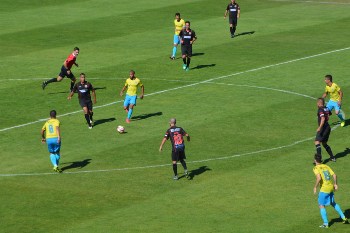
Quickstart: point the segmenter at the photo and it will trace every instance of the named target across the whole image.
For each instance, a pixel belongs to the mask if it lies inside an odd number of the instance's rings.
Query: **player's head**
[[[175,12],[175,18],[176,20],[180,20],[181,19],[180,15],[181,14],[177,12],[176,14]]]
[[[190,28],[190,21],[186,21],[185,24],[185,28],[188,29]]]
[[[130,78],[133,78],[135,75],[135,71],[134,70],[130,70],[129,73]]]
[[[169,123],[171,126],[176,125],[176,118],[171,118],[169,122]]]
[[[325,83],[327,84],[332,82],[332,75],[328,74],[329,75],[325,75]]]
[[[324,98],[318,98],[317,101],[317,106],[319,107],[323,107],[325,105],[325,101]]]
[[[56,118],[57,113],[56,110],[51,110],[50,113],[50,117],[52,118]]]
[[[85,80],[85,73],[80,73],[80,81],[82,84]]]
[[[314,162],[319,164],[322,163],[322,158],[321,154],[317,154],[317,152],[314,156]]]
[[[79,48],[77,47],[76,46],[73,50],[73,53],[76,57],[79,53]]]
[[[232,3],[235,3],[235,0],[231,0]]]

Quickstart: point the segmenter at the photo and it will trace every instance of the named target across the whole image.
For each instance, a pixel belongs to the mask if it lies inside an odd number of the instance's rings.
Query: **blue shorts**
[[[50,139],[46,139],[47,147],[48,145],[48,150],[50,153],[57,154],[60,152],[61,143],[62,142],[58,143],[58,138],[48,138]]]
[[[175,33],[173,40],[174,44],[180,44],[180,40],[179,35],[176,35]]]
[[[329,193],[319,192],[318,200],[318,204],[324,206],[328,206],[334,203],[335,203],[334,198],[334,194],[333,192]]]
[[[333,107],[336,111],[340,111],[341,108],[336,101],[330,100],[329,101],[326,106],[329,110],[330,111],[334,110],[333,109]]]
[[[131,104],[135,106],[136,106],[136,103],[137,95],[131,96],[130,97],[127,93],[124,101],[124,107],[127,107]]]

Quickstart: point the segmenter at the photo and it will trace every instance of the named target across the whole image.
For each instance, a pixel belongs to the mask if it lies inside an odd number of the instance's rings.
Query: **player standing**
[[[345,120],[343,115],[341,112],[341,108],[343,93],[340,88],[336,83],[332,82],[332,75],[326,75],[325,77],[325,81],[326,85],[324,95],[323,93],[322,98],[325,98],[328,94],[330,95],[330,99],[327,104],[326,107],[329,109],[330,113],[333,109],[334,107],[335,111],[336,115],[337,115],[341,122],[341,127],[344,127],[345,125]]]
[[[175,16],[174,24],[175,26],[175,32],[173,40],[174,45],[173,47],[172,54],[170,58],[170,59],[175,60],[176,56],[177,47],[180,42],[179,34],[184,27],[185,27],[185,23],[184,19],[181,19],[180,14],[181,13],[176,13]]]
[[[129,77],[126,81],[120,93],[120,96],[123,96],[124,91],[127,89],[126,96],[124,102],[124,106],[123,104],[124,109],[127,113],[126,123],[130,123],[130,121],[133,111],[133,107],[136,106],[137,94],[137,87],[141,87],[142,92],[140,96],[140,100],[144,98],[144,86],[140,80],[135,75],[135,71],[131,69],[129,73]]]
[[[159,150],[161,153],[163,145],[169,139],[171,140],[172,148],[172,161],[174,176],[173,180],[178,180],[177,165],[177,161],[180,161],[184,169],[185,176],[188,177],[187,164],[186,166],[185,158],[186,160],[185,151],[185,146],[183,137],[185,136],[187,137],[187,141],[190,141],[190,137],[189,135],[183,128],[176,126],[176,118],[171,118],[169,124],[170,124],[170,128],[166,131],[165,135],[161,143]]]
[[[192,46],[195,40],[197,39],[195,31],[190,28],[190,22],[188,21],[185,22],[185,27],[179,34],[180,39],[181,43],[182,56],[183,62],[183,69],[187,71],[189,71],[189,67],[191,59],[192,53]]]
[[[318,110],[317,114],[318,118],[318,126],[315,141],[316,150],[317,154],[321,155],[321,147],[320,142],[326,150],[329,155],[331,160],[336,163],[336,159],[334,156],[330,147],[327,143],[331,132],[331,128],[328,122],[329,118],[330,112],[324,105],[324,99],[322,98],[318,98],[317,101]]]
[[[71,80],[70,89],[71,92],[75,83],[76,79],[74,75],[71,71],[72,66],[74,65],[78,67],[79,66],[76,62],[77,57],[79,54],[79,48],[77,47],[75,47],[72,53],[73,54],[70,54],[64,62],[61,68],[61,72],[59,74],[57,78],[53,78],[42,83],[42,89],[44,90],[46,86],[50,83],[55,82],[60,82],[63,78],[67,76]]]
[[[320,186],[320,190],[318,196],[318,202],[322,219],[323,219],[323,224],[319,227],[324,228],[328,228],[328,220],[327,213],[325,207],[331,205],[336,211],[340,216],[344,224],[348,223],[348,220],[343,213],[339,205],[335,202],[334,197],[334,191],[338,191],[337,179],[336,175],[330,167],[322,163],[322,158],[320,154],[315,154],[314,160],[315,166],[313,169],[313,171],[316,177],[316,182],[313,191],[315,195],[317,192],[317,187]],[[335,183],[331,182],[333,177],[334,182]]]
[[[41,138],[42,143],[47,143],[49,154],[50,152],[50,159],[53,166],[53,170],[56,172],[62,172],[62,170],[58,168],[60,158],[61,136],[60,127],[60,123],[56,118],[56,114],[57,114],[55,110],[51,110],[53,111],[50,111],[50,118],[44,125],[41,130],[41,132],[42,140]]]
[[[96,104],[96,95],[95,90],[90,82],[85,81],[85,74],[81,72],[80,77],[80,82],[74,85],[74,86],[71,92],[67,98],[70,101],[75,92],[78,92],[78,95],[79,103],[82,108],[83,109],[86,121],[89,127],[89,129],[92,129],[93,121],[93,106],[91,98],[90,91],[91,91],[94,98],[94,104]]]
[[[224,15],[224,19],[226,19],[227,14],[229,11],[229,22],[230,28],[231,38],[234,38],[234,36],[236,29],[238,21],[238,18],[240,18],[240,9],[239,5],[234,1],[236,0],[231,0],[227,7]]]

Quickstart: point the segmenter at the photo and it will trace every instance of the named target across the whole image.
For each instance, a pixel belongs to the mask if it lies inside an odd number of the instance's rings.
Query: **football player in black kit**
[[[317,114],[318,118],[318,126],[316,135],[315,139],[316,153],[321,155],[321,147],[320,142],[326,150],[329,155],[331,160],[335,163],[336,160],[329,145],[327,143],[331,132],[331,128],[328,122],[329,118],[329,116],[331,113],[324,105],[325,103],[323,98],[318,98],[317,101],[318,110]]]
[[[80,77],[80,82],[76,83],[73,88],[67,99],[70,100],[76,91],[77,93],[78,91],[78,97],[80,106],[82,107],[84,112],[86,121],[89,127],[89,129],[92,129],[93,121],[93,106],[90,93],[91,90],[94,100],[93,104],[96,104],[96,95],[95,90],[92,85],[92,84],[86,81],[85,78],[85,74],[81,72]]]
[[[236,29],[238,21],[238,18],[240,18],[240,9],[239,5],[234,1],[236,0],[231,0],[227,7],[224,15],[224,19],[226,19],[227,14],[229,11],[229,20],[230,28],[231,38],[234,38],[234,36]]]
[[[189,71],[189,67],[191,59],[192,53],[192,45],[197,38],[196,35],[195,31],[190,28],[190,23],[191,22],[187,21],[185,23],[185,28],[181,31],[179,35],[181,44],[181,48],[183,61],[183,68],[184,70]]]

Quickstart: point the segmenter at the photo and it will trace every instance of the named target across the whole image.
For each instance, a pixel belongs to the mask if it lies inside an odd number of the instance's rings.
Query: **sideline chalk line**
[[[313,55],[287,61],[261,67],[248,70],[217,77],[194,83],[177,87],[175,88],[167,89],[147,94],[144,96],[150,96],[160,94],[166,92],[172,91],[185,88],[190,87],[209,82],[216,80],[222,79],[239,75],[252,72],[283,65],[291,63],[321,56],[329,54],[343,51],[348,50],[350,49],[350,47],[346,47],[346,48],[339,49],[326,52]],[[41,122],[48,120],[46,119],[40,119],[35,121],[6,128],[0,129],[0,132],[2,132],[13,129],[22,127]],[[109,106],[118,103],[122,102],[122,100],[118,101],[117,101],[102,105],[94,107],[95,109]],[[61,117],[79,113],[82,111],[81,110],[67,113],[60,115],[57,116],[58,118]]]

